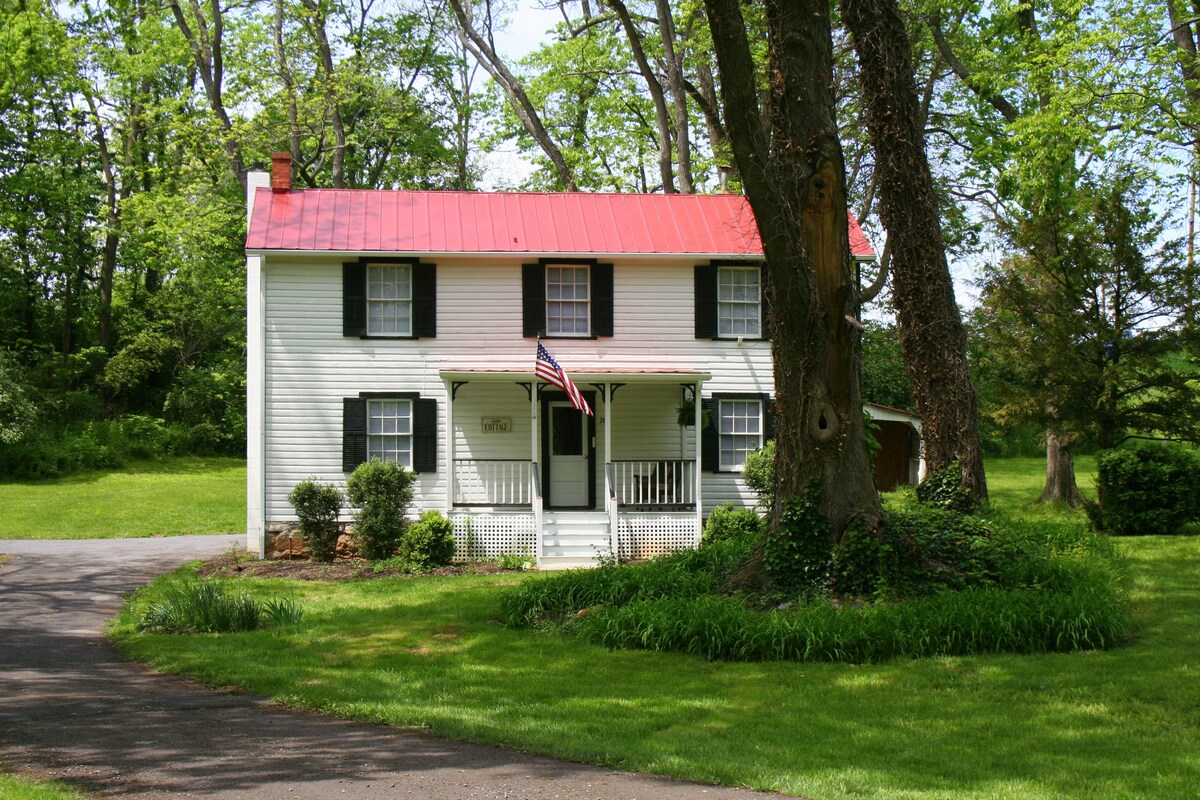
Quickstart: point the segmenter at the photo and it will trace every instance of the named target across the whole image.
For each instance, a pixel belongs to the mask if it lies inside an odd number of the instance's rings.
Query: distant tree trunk
[[[776,471],[775,503],[769,523],[772,531],[782,531],[781,512],[788,501],[804,492],[812,478],[820,480],[820,510],[832,524],[834,539],[840,538],[855,518],[871,530],[881,525],[882,512],[865,447],[859,375],[859,333],[852,319],[857,305],[848,240],[844,166],[834,113],[830,6],[818,0],[766,0],[771,86],[768,120],[764,120],[758,104],[758,88],[739,0],[705,0],[718,62],[730,141],[762,239],[770,274],[775,391]],[[755,589],[770,585],[761,548],[731,581],[729,588]]]
[[[510,71],[496,52],[494,46],[473,26],[469,9],[461,0],[449,0],[449,4],[455,16],[461,40],[464,46],[504,90],[514,111],[531,137],[536,141],[553,165],[566,191],[577,191],[578,187],[573,172],[547,130],[519,80]]]
[[[341,112],[341,104],[336,87],[337,79],[331,46],[328,39],[325,16],[321,4],[313,0],[300,0],[309,14],[309,22],[312,34],[317,45],[320,72],[323,76],[325,98],[334,137],[334,149],[331,164],[331,180],[334,188],[346,188],[345,162],[347,139],[345,127]]]
[[[1043,502],[1062,502],[1074,507],[1083,500],[1077,486],[1074,468],[1073,443],[1070,437],[1048,430],[1046,434],[1047,453],[1046,462],[1046,481],[1039,500]]]
[[[946,258],[936,195],[925,149],[924,119],[913,74],[911,53],[907,34],[896,0],[842,0],[843,18],[849,28],[861,66],[861,80],[868,127],[876,155],[880,216],[889,233],[894,301],[919,413],[922,417],[928,468],[932,471],[958,461],[963,482],[978,503],[987,497],[978,422],[978,398],[968,370],[965,335]]]
[[[640,73],[647,86],[654,108],[659,150],[659,168],[663,191],[667,193],[675,193],[670,125],[668,110],[664,91],[642,47],[641,36],[627,8],[622,0],[606,0],[617,15],[625,32]],[[666,32],[662,31],[662,36],[666,38]]]
[[[672,97],[674,112],[675,148],[679,179],[679,189],[681,193],[690,194],[694,192],[691,169],[690,131],[687,97],[684,82],[683,53],[676,51],[676,33],[670,4],[668,0],[656,0],[656,4],[660,33],[663,44],[667,81]]]

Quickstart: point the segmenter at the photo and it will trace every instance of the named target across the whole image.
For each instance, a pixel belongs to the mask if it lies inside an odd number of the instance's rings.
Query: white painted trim
[[[448,379],[443,379],[446,399],[446,439],[444,451],[446,452],[446,474],[447,488],[444,506],[448,517],[453,510],[454,506],[456,473],[455,462],[455,446],[457,438],[455,434],[453,413],[454,399],[453,382]]]
[[[266,475],[265,452],[265,323],[266,289],[263,277],[263,257],[251,256],[247,260],[247,437],[247,550],[265,558],[265,498]]]
[[[702,401],[702,380],[697,380],[694,386],[694,414],[693,419],[694,443],[695,481],[696,521],[695,544],[699,546],[703,528],[702,465],[701,451],[702,447],[703,410]]]

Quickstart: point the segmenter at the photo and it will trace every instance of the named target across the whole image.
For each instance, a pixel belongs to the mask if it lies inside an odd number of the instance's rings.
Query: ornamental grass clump
[[[148,607],[137,626],[139,630],[166,633],[225,633],[255,630],[262,627],[297,624],[302,616],[302,611],[293,599],[275,598],[261,602],[246,594],[229,594],[220,582],[191,579],[167,586],[161,599]]]
[[[732,540],[707,542],[699,548],[642,564],[566,573],[526,582],[503,597],[504,620],[510,625],[559,624],[563,632],[603,646],[691,653],[708,659],[829,661],[868,663],[890,659],[1005,652],[1039,653],[1115,647],[1129,638],[1132,622],[1125,598],[1125,568],[1110,541],[1072,523],[1015,523],[998,518],[985,520],[935,508],[918,507],[891,511],[887,533],[880,538],[852,532],[831,552],[820,592],[808,581],[789,597],[777,592],[769,597],[723,595],[720,590],[730,574],[745,559],[756,543]],[[794,560],[807,564],[813,555],[805,551]]]

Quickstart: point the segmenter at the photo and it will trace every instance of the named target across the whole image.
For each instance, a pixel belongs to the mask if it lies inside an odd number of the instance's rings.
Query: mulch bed
[[[355,580],[394,577],[442,576],[474,574],[493,574],[505,571],[492,561],[462,562],[416,574],[390,569],[376,572],[369,563],[361,559],[346,559],[328,563],[321,563],[303,559],[280,559],[260,560],[248,557],[244,550],[236,551],[231,550],[202,563],[198,573],[203,576],[285,578],[300,580],[321,580],[328,581]]]

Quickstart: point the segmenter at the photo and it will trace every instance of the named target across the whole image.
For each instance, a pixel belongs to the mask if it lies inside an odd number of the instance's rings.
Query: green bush
[[[292,599],[278,598],[262,603],[245,594],[227,594],[222,583],[190,579],[167,587],[161,600],[150,605],[144,613],[138,626],[138,630],[168,633],[222,633],[254,630],[269,624],[279,625],[299,622],[303,613]]]
[[[288,496],[288,501],[295,509],[299,522],[300,533],[312,559],[321,562],[331,563],[336,555],[336,547],[341,531],[338,521],[344,497],[341,491],[335,485],[318,483],[313,477],[296,484]]]
[[[1181,446],[1159,445],[1127,450],[1102,451],[1097,460],[1098,471],[1097,482],[1099,505],[1089,512],[1098,529],[1118,535],[1153,534],[1173,534],[1185,523],[1200,521],[1200,459],[1191,451]]]
[[[731,503],[726,503],[713,509],[705,523],[702,535],[702,544],[730,540],[746,540],[756,544],[761,539],[765,529],[765,522],[761,515],[752,509],[736,508]]]
[[[455,553],[455,541],[453,537],[453,522],[435,510],[428,510],[421,514],[416,523],[408,526],[400,542],[398,556],[414,570],[422,570],[447,565],[452,561]]]
[[[371,560],[385,560],[393,555],[404,534],[406,523],[405,513],[413,498],[414,473],[393,462],[371,460],[358,466],[347,481],[347,495],[350,503],[359,509],[354,516],[354,531],[360,554]]]
[[[954,462],[926,475],[916,489],[917,500],[931,506],[961,513],[971,513],[974,509],[974,501],[968,488],[962,484],[960,464]]]
[[[773,501],[775,482],[775,440],[768,440],[763,447],[748,454],[743,467],[742,478],[746,485],[758,496],[760,509],[770,509]]]

